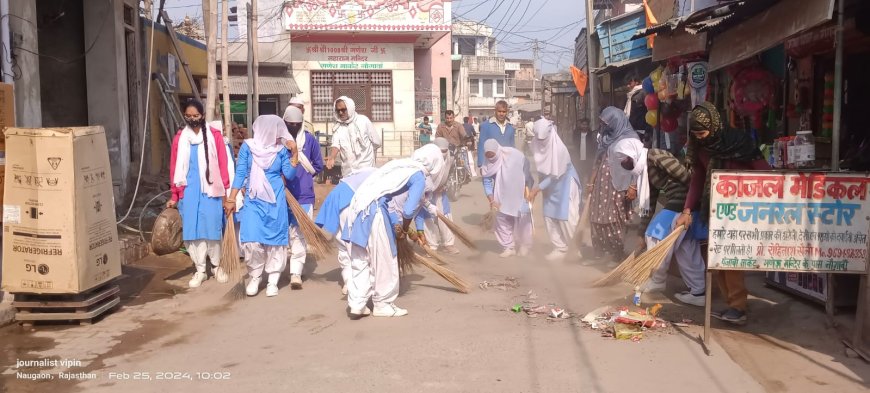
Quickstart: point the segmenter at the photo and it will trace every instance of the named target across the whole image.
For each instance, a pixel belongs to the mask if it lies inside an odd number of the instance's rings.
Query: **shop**
[[[304,117],[317,130],[330,135],[334,124],[333,102],[339,97],[346,96],[355,101],[357,113],[366,115],[383,135],[384,147],[379,153],[382,157],[393,158],[408,155],[414,148],[417,119],[423,116],[439,118],[446,102],[452,102],[447,86],[452,86],[450,55],[451,1],[410,1],[382,6],[374,0],[345,3],[339,6],[327,1],[313,1],[286,6],[283,18],[284,28],[291,33],[292,75],[302,92],[300,96],[309,104]]]
[[[870,78],[861,68],[870,58],[870,35],[867,31],[868,5],[857,1],[844,1],[843,41],[838,45],[835,39],[838,23],[835,0],[802,1],[800,8],[787,1],[736,2],[721,4],[638,31],[633,38],[656,34],[652,59],[659,66],[642,81],[647,93],[648,123],[655,128],[657,144],[676,134],[679,147],[684,144],[688,133],[688,110],[704,100],[711,102],[724,114],[725,127],[746,131],[756,140],[774,171],[767,173],[721,173],[711,184],[712,206],[734,208],[712,211],[708,270],[765,270],[767,284],[823,305],[831,317],[839,310],[847,316],[857,308],[851,345],[860,352],[869,338],[867,282],[867,190],[870,159],[867,133],[862,129],[861,114],[869,100],[856,86],[866,86]],[[842,49],[842,94],[837,94],[836,49]],[[751,205],[759,208],[750,212],[744,208]]]

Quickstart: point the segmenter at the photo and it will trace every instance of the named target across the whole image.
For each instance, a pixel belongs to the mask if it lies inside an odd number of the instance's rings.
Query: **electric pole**
[[[232,131],[232,126],[230,108],[230,99],[228,79],[228,35],[229,13],[229,0],[221,0],[222,4],[221,14],[221,60],[222,72],[221,76],[222,82],[223,110],[223,131],[225,137],[233,138]]]
[[[255,83],[253,71],[253,43],[252,39],[253,35],[252,14],[252,5],[247,2],[246,7],[247,14],[246,16],[247,22],[247,47],[248,51],[247,64],[248,86],[247,97],[247,126],[250,131],[254,118],[254,112],[252,99],[253,95],[253,90]]]
[[[207,41],[207,59],[208,69],[207,74],[208,82],[208,86],[206,94],[205,117],[207,123],[215,119],[215,114],[217,95],[216,55],[217,37],[217,0],[207,0],[208,13],[204,15],[206,33]],[[204,7],[207,1],[203,1]]]
[[[597,64],[597,62],[593,62],[596,52],[593,47],[593,41],[592,36],[594,27],[593,0],[586,0],[587,42],[587,66],[589,93],[588,101],[589,117],[590,126],[592,130],[598,130],[598,121],[597,78],[593,70],[593,64]]]
[[[532,98],[538,100],[541,105],[543,114],[543,104],[542,97],[538,97],[537,92],[537,86],[536,82],[538,77],[538,71],[537,73],[539,50],[539,44],[537,39],[535,39],[533,45],[533,81]]]
[[[252,40],[252,55],[253,53],[252,61],[253,83],[253,113],[255,117],[259,117],[259,91],[258,87],[259,79],[258,71],[259,67],[258,36],[258,32],[259,28],[258,23],[258,9],[257,0],[251,0],[252,13],[251,20],[252,29],[253,33],[249,39]]]

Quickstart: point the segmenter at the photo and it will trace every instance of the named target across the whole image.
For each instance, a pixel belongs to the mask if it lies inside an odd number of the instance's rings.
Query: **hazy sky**
[[[547,73],[567,68],[572,63],[574,39],[585,25],[585,2],[581,0],[453,0],[453,20],[471,20],[483,22],[493,28],[502,57],[511,58],[533,58],[533,40],[538,39],[540,48],[538,65]],[[182,19],[185,14],[195,17],[201,17],[201,9],[202,0],[166,0],[166,7],[173,19],[177,21]],[[155,5],[159,4],[159,0],[154,0]]]

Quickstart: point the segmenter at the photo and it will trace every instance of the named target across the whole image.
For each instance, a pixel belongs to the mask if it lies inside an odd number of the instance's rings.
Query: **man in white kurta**
[[[331,149],[326,161],[326,169],[332,169],[335,164],[335,158],[340,155],[342,162],[342,177],[346,176],[357,170],[376,166],[375,150],[382,145],[381,137],[376,131],[370,119],[364,115],[356,113],[354,100],[343,96],[337,99],[334,104],[336,125],[333,130]]]

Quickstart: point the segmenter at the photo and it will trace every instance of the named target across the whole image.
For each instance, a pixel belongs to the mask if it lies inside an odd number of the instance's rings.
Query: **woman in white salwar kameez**
[[[374,304],[373,316],[390,317],[407,315],[408,311],[393,304],[399,293],[399,271],[396,248],[396,237],[408,234],[415,238],[416,232],[408,231],[412,221],[419,211],[424,199],[427,178],[437,179],[444,168],[444,159],[438,147],[430,144],[415,151],[411,158],[390,161],[374,173],[359,187],[350,203],[348,232],[343,233],[345,240],[351,242],[351,278],[348,284],[348,302],[350,317],[355,319],[373,312],[366,306],[370,298]],[[403,193],[408,194],[401,213],[402,225],[391,226],[388,205],[392,198]]]
[[[553,251],[545,257],[552,261],[563,259],[567,255],[568,245],[574,234],[580,218],[581,196],[582,188],[579,176],[573,165],[567,148],[559,137],[554,122],[542,118],[535,122],[533,128],[534,139],[531,144],[537,171],[540,176],[538,186],[532,190],[532,201],[539,192],[543,191],[543,212],[547,229],[554,247]]]
[[[450,171],[452,171],[455,160],[449,153],[449,143],[446,138],[438,137],[433,140],[433,144],[437,145],[445,157],[445,168],[440,179],[433,180],[433,185],[434,191],[427,193],[427,199],[429,203],[426,210],[419,213],[424,217],[425,236],[429,246],[432,251],[438,251],[440,247],[444,253],[453,255],[459,254],[459,250],[455,246],[455,237],[447,225],[438,218],[437,213],[440,212],[452,220],[451,207],[445,188]]]
[[[496,212],[495,235],[503,249],[500,258],[508,258],[518,254],[522,256],[528,255],[532,242],[532,233],[533,229],[530,204],[526,198],[530,189],[534,184],[534,180],[531,175],[529,162],[521,151],[511,147],[503,147],[493,139],[484,142],[484,160],[481,170],[482,179],[485,193],[489,201],[491,210]]]

